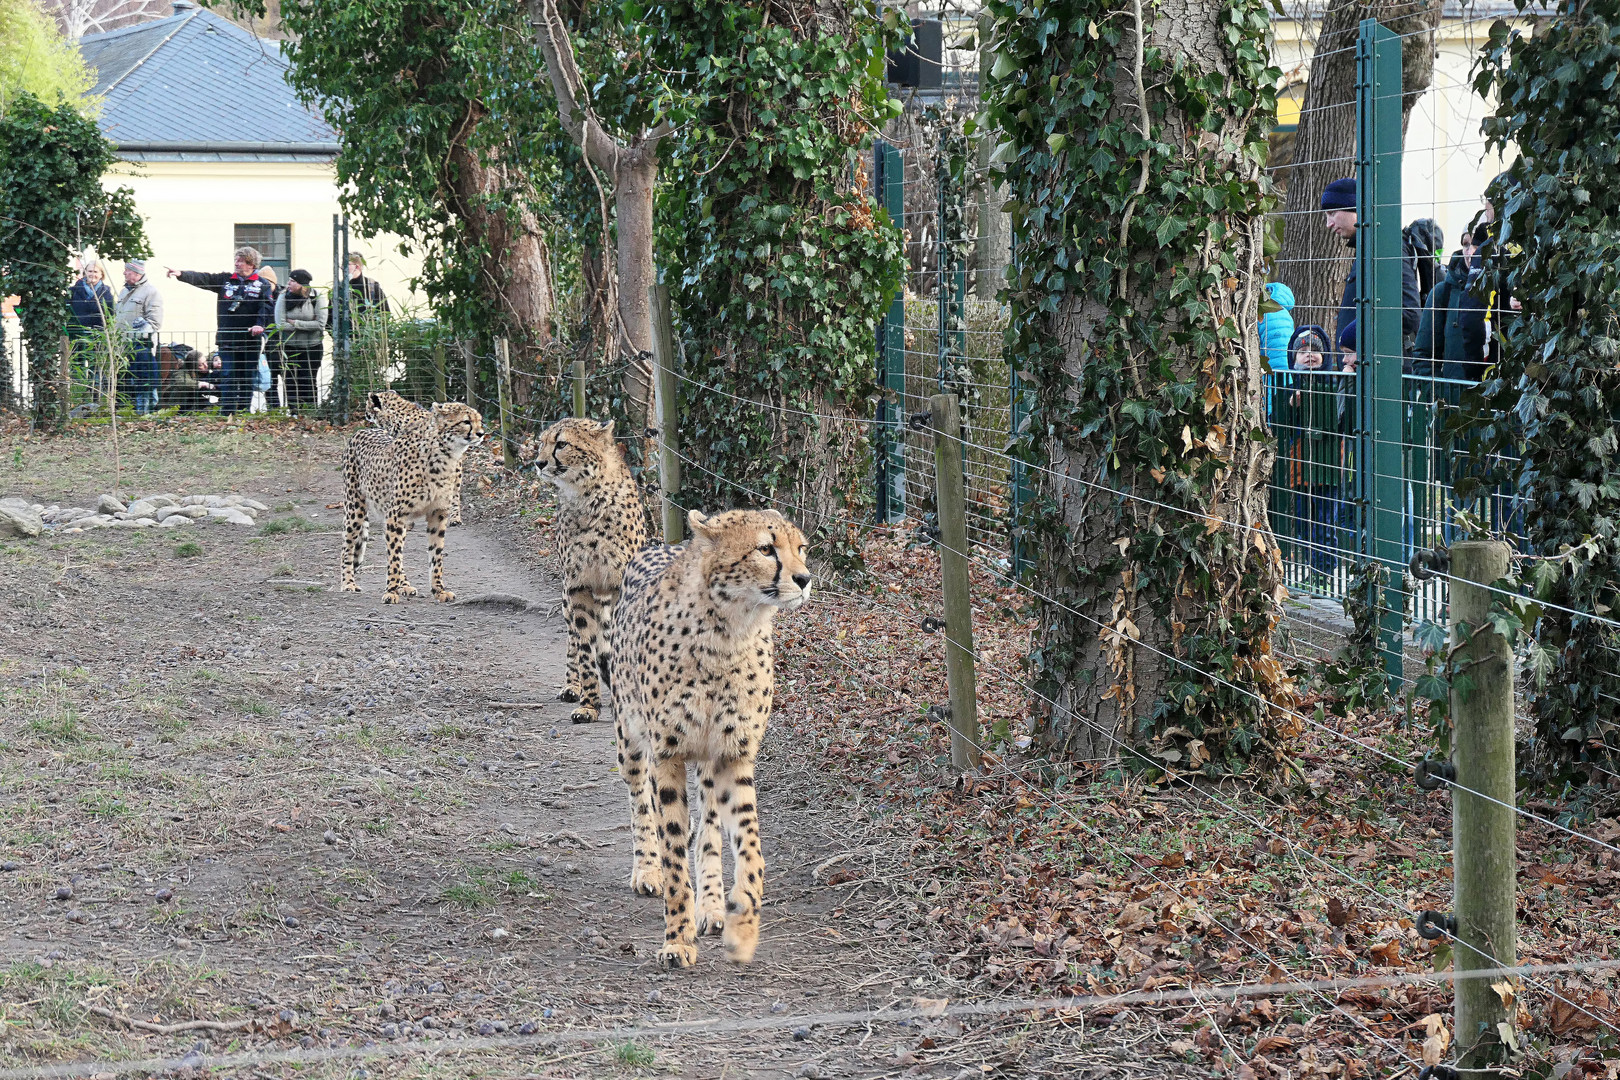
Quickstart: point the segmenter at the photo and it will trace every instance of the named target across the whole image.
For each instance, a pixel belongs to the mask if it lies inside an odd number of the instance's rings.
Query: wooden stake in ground
[[[659,471],[662,500],[662,519],[665,544],[679,544],[684,537],[684,512],[674,499],[681,489],[681,463],[679,457],[678,427],[679,419],[677,378],[674,368],[671,304],[668,286],[652,285],[648,290],[653,332],[653,349],[656,372],[655,394],[659,420]]]
[[[959,404],[955,395],[943,394],[929,398],[936,457],[936,500],[939,525],[945,618],[946,662],[949,689],[952,767],[962,772],[980,763],[980,735],[976,709],[976,679],[968,566],[968,545]]]
[[[1473,684],[1466,693],[1453,689],[1451,699],[1456,783],[1452,790],[1456,938],[1452,948],[1456,972],[1515,965],[1516,911],[1514,667],[1511,645],[1487,622],[1494,594],[1487,586],[1510,572],[1510,548],[1497,541],[1466,541],[1451,546],[1452,579],[1449,597],[1452,641],[1460,640],[1459,630],[1466,624],[1469,641],[1457,651],[1458,679],[1467,678]],[[1516,1011],[1511,983],[1482,978],[1457,980],[1455,994],[1456,1061],[1459,1069],[1482,1069],[1503,1061],[1503,1031],[1512,1032]]]
[[[583,418],[587,417],[586,382],[585,361],[577,360],[571,364],[572,378],[573,413],[576,418]]]
[[[499,428],[504,462],[507,468],[516,469],[518,462],[512,445],[511,430],[511,403],[510,382],[511,376],[509,341],[503,337],[495,339],[497,366],[497,383],[499,419]]]

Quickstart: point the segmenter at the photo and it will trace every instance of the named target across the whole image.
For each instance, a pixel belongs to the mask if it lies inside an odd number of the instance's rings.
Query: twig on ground
[[[234,1031],[252,1027],[257,1021],[253,1018],[231,1021],[196,1020],[167,1025],[141,1021],[107,1008],[86,1003],[85,1007],[93,1014],[121,1023],[133,1029],[165,1035],[197,1030],[223,1031]]]

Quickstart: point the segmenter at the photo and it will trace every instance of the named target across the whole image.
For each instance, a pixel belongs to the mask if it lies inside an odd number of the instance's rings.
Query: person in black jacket
[[[1357,182],[1353,177],[1334,181],[1326,186],[1321,197],[1321,205],[1326,217],[1327,228],[1338,236],[1353,252],[1356,246],[1357,216]],[[1402,258],[1402,338],[1410,338],[1418,332],[1422,306],[1413,259]],[[1345,284],[1334,330],[1334,340],[1338,341],[1347,326],[1356,321],[1356,304],[1358,296],[1358,271],[1353,259]]]
[[[1473,244],[1453,254],[1444,279],[1436,285],[1422,317],[1414,349],[1415,356],[1432,361],[1430,375],[1463,383],[1479,383],[1488,367],[1496,363],[1498,343],[1493,327],[1498,328],[1519,309],[1518,301],[1489,291],[1482,278],[1485,261],[1497,252],[1495,210],[1488,200],[1465,234]]]
[[[259,275],[260,253],[252,247],[241,247],[235,253],[235,272],[227,274],[168,269],[167,274],[183,282],[218,294],[216,345],[223,362],[220,395],[220,412],[225,416],[248,409],[259,356],[259,339],[274,319],[274,291],[270,283]]]

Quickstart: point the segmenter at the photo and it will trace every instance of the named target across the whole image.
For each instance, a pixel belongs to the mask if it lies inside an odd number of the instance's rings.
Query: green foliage
[[[349,0],[336,4],[289,0],[279,10],[292,39],[288,44],[292,82],[300,97],[343,134],[336,169],[342,203],[368,235],[392,231],[423,256],[421,286],[438,316],[468,335],[516,333],[502,321],[499,283],[486,279],[486,236],[468,218],[479,213],[503,215],[516,226],[529,217],[547,218],[550,210],[545,194],[557,186],[563,139],[547,87],[543,60],[526,23],[526,8],[515,0],[475,3],[458,0]],[[496,168],[506,183],[479,190],[469,167],[476,162]]]
[[[133,193],[127,186],[105,192],[100,178],[117,161],[113,145],[103,137],[96,124],[67,104],[52,106],[24,92],[0,119],[0,235],[0,293],[20,296],[18,311],[28,348],[35,357],[55,356],[68,317],[67,298],[73,279],[70,257],[92,245],[105,257],[124,259],[149,253],[142,220],[135,208]],[[60,416],[60,390],[51,363],[31,365],[36,416],[46,421]]]
[[[1527,583],[1542,607],[1534,621],[1534,675],[1526,696],[1537,728],[1526,763],[1548,780],[1565,780],[1588,769],[1620,769],[1613,702],[1620,693],[1620,668],[1613,660],[1620,638],[1612,625],[1620,605],[1620,446],[1614,425],[1620,412],[1620,188],[1613,181],[1620,164],[1620,92],[1620,1],[1581,0],[1560,4],[1556,16],[1537,26],[1533,36],[1496,22],[1483,49],[1475,89],[1499,103],[1483,127],[1493,147],[1517,146],[1519,157],[1491,191],[1501,220],[1486,250],[1486,287],[1500,298],[1511,296],[1523,303],[1519,315],[1498,320],[1499,360],[1466,408],[1474,460],[1492,460],[1496,468],[1457,486],[1463,496],[1502,483],[1523,498],[1526,548],[1543,556]]]
[[[75,45],[59,32],[51,15],[35,0],[0,0],[0,42],[6,43],[0,50],[0,117],[23,95],[31,95],[50,108],[66,106],[88,112],[92,103],[85,99],[96,81]]]
[[[993,157],[1010,187],[1015,259],[1006,290],[1013,309],[1007,357],[1035,395],[1037,411],[1014,445],[1041,485],[1019,522],[1033,550],[1041,552],[1036,585],[1053,600],[1042,607],[1042,635],[1030,658],[1038,692],[1049,699],[1115,703],[1133,722],[1119,734],[1176,767],[1214,772],[1273,766],[1285,760],[1284,742],[1298,730],[1291,684],[1271,650],[1280,594],[1277,555],[1261,532],[1242,527],[1270,470],[1254,347],[1262,216],[1272,199],[1262,168],[1279,72],[1270,65],[1268,5],[1262,0],[1227,0],[1218,7],[1216,40],[1192,27],[1189,45],[1155,46],[1153,8],[1145,10],[1147,44],[1141,72],[1133,72],[1137,32],[1130,13],[1102,0],[990,0],[995,23],[987,109],[975,123],[1001,132]],[[1152,697],[1138,705],[1136,671],[1154,669]],[[1152,126],[1144,139],[1136,85],[1145,85]],[[1071,737],[1075,726],[1055,716],[1049,742]],[[1087,486],[1051,478],[1053,462]],[[1175,656],[1167,661],[1136,642]]]
[[[683,390],[681,439],[705,470],[687,469],[682,482],[695,506],[756,504],[779,497],[809,513],[857,517],[869,496],[870,447],[864,425],[780,412],[755,402],[808,413],[868,416],[875,383],[875,325],[898,288],[903,257],[898,230],[868,194],[858,156],[895,108],[881,81],[889,35],[866,0],[832,5],[775,0],[761,3],[650,3],[641,6],[642,28],[659,67],[667,70],[670,117],[676,124],[659,199],[658,246],[678,318],[686,374],[717,391]],[[842,528],[837,547],[855,547]]]

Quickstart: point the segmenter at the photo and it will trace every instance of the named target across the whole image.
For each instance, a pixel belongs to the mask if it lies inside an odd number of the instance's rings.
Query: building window
[[[263,266],[273,267],[276,272],[278,283],[284,286],[288,281],[291,268],[291,226],[282,224],[237,224],[235,228],[235,247],[253,247],[260,252]]]

